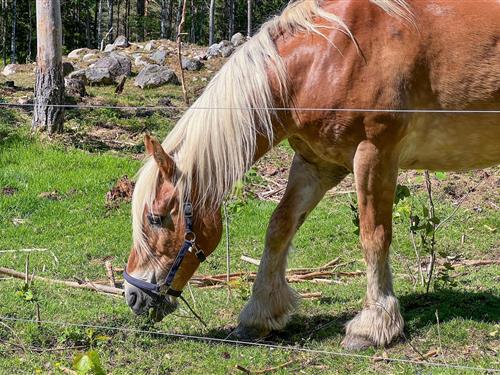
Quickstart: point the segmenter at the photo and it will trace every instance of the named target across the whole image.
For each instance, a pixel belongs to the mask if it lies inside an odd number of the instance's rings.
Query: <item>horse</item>
[[[353,350],[374,346],[387,346],[403,334],[404,322],[393,288],[389,259],[392,230],[392,210],[399,169],[464,170],[493,166],[500,161],[500,132],[498,110],[500,99],[500,1],[466,2],[451,0],[299,0],[289,4],[280,15],[263,24],[259,32],[237,50],[209,83],[203,93],[185,113],[162,143],[150,136],[144,138],[147,159],[139,172],[132,202],[133,244],[124,275],[126,301],[135,314],[149,312],[157,322],[174,310],[182,290],[199,265],[219,245],[222,229],[221,208],[224,198],[252,165],[274,146],[286,139],[295,152],[285,193],[270,219],[266,235],[263,254],[250,298],[240,313],[235,333],[238,338],[258,337],[284,328],[297,306],[298,296],[285,280],[287,253],[295,233],[326,192],[350,174],[354,173],[359,213],[360,240],[366,264],[367,288],[363,308],[345,327],[344,347]]]

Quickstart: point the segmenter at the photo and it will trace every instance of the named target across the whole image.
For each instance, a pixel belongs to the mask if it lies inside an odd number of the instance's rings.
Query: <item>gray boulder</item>
[[[2,72],[2,73],[4,76],[8,76],[13,75],[17,73],[19,69],[19,66],[16,64],[9,64],[7,65],[6,65]]]
[[[92,67],[86,69],[85,74],[86,79],[89,84],[102,85],[106,85],[113,84],[115,78],[111,74],[109,69],[105,68],[100,68]]]
[[[167,67],[156,65],[148,65],[139,73],[135,80],[135,85],[144,88],[148,88],[157,87],[166,84],[173,84],[178,85],[180,84],[175,72]]]
[[[203,66],[203,64],[199,59],[182,57],[182,69],[192,71],[196,71],[200,70]]]
[[[231,37],[231,42],[233,45],[233,46],[237,47],[245,43],[246,42],[246,38],[243,34],[238,32]]]
[[[126,55],[119,53],[112,53],[109,55],[100,59],[90,67],[86,69],[86,77],[88,82],[92,84],[112,84],[116,78],[123,75],[130,76],[131,72],[131,67],[132,65],[130,60]]]
[[[104,49],[104,52],[111,52],[115,50],[116,48],[117,47],[113,44],[107,44]]]
[[[226,40],[224,40],[219,43],[213,45],[209,47],[206,54],[208,58],[217,57],[229,57],[233,52],[235,48],[231,42]]]
[[[67,78],[70,79],[78,79],[86,81],[86,69],[81,69],[72,72],[68,74]]]
[[[79,59],[86,54],[88,54],[91,50],[87,48],[78,48],[80,49],[76,49],[70,52],[67,57],[70,59]]]
[[[66,76],[73,72],[75,69],[73,65],[69,62],[63,62],[62,65],[63,71],[63,75]]]
[[[98,59],[98,55],[93,53],[88,53],[84,55],[82,59],[84,63],[85,62],[90,62],[94,61]]]
[[[163,65],[165,62],[168,55],[168,52],[163,50],[159,50],[151,54],[150,58],[154,61],[159,65]]]
[[[86,96],[87,96],[84,80],[76,78],[65,78],[65,95],[68,96],[76,98],[82,98]]]
[[[150,52],[154,49],[156,48],[156,43],[153,41],[149,41],[149,42],[145,44],[144,49],[144,51],[149,52]]]
[[[122,35],[121,35],[117,37],[114,42],[113,45],[118,48],[126,48],[130,45],[126,37]]]
[[[226,45],[228,46],[223,46],[220,51],[220,55],[225,58],[229,57],[234,51],[235,49],[236,48],[232,45]]]

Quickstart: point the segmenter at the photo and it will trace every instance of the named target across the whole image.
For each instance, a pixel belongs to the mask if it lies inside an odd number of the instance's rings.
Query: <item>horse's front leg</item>
[[[383,152],[367,141],[360,144],[354,159],[354,169],[358,199],[360,220],[360,237],[367,266],[367,292],[363,310],[352,320],[348,324],[346,328],[346,336],[343,342],[343,346],[349,349],[359,349],[369,346],[383,346],[388,344],[402,333],[404,323],[400,313],[398,301],[393,292],[391,271],[389,264],[389,248],[392,236],[392,211],[397,175],[397,156],[395,151]]]
[[[339,182],[346,176],[347,172],[344,168],[334,168],[330,165],[325,169],[307,162],[300,156],[296,154],[293,160],[286,192],[273,214],[270,221],[266,235],[264,252],[253,288],[252,296],[241,312],[239,318],[239,324],[236,335],[242,338],[247,338],[266,335],[273,330],[280,330],[286,325],[297,304],[297,293],[286,283],[285,274],[287,253],[294,235],[310,211],[314,208],[324,195],[326,191]]]

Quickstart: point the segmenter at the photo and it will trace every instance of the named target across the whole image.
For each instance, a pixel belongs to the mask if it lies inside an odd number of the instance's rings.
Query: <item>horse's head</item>
[[[138,242],[135,238],[125,272],[125,297],[128,304],[135,314],[144,314],[151,310],[151,317],[157,321],[161,320],[165,315],[174,311],[177,305],[177,298],[199,265],[202,260],[214,250],[220,240],[222,229],[220,210],[208,210],[203,207],[193,209],[191,202],[195,200],[194,193],[182,198],[174,182],[180,177],[174,161],[165,151],[156,139],[146,136],[145,145],[147,153],[152,156],[159,170],[154,197],[151,203],[143,203],[142,216],[138,221],[143,227],[138,229],[142,237]],[[145,201],[138,198],[141,193],[135,189],[133,203]],[[196,192],[196,186],[192,186],[191,191]]]

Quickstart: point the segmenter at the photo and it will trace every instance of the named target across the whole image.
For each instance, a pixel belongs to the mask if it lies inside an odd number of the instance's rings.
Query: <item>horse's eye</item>
[[[148,221],[151,226],[161,227],[163,222],[162,217],[158,215],[155,215],[151,213],[150,212],[147,216]]]

